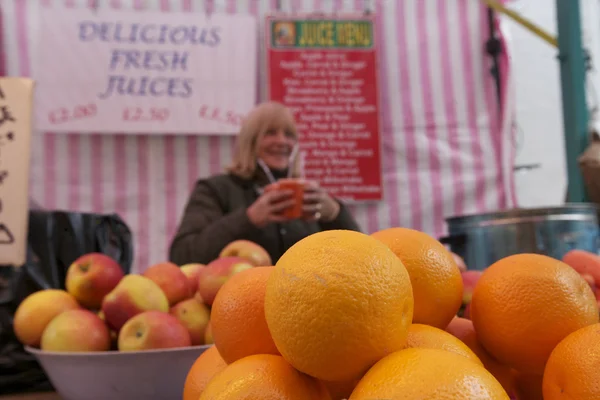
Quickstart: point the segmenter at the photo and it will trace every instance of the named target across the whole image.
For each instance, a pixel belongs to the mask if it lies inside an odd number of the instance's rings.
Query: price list
[[[325,20],[307,19],[285,19],[269,17],[266,24],[269,28],[267,48],[269,75],[269,98],[284,104],[292,110],[296,119],[305,160],[305,171],[307,178],[316,180],[333,195],[343,199],[357,201],[378,200],[382,198],[377,73],[376,52],[373,35],[373,22],[370,18]]]

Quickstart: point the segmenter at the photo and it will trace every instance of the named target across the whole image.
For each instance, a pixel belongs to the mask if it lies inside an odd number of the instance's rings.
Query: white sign
[[[36,129],[57,132],[82,132],[202,134],[237,134],[242,117],[254,106],[256,98],[257,27],[254,16],[162,12],[74,9],[70,10],[43,8],[38,50],[40,54],[36,77],[37,82],[35,104]]]
[[[32,122],[33,80],[24,78],[0,78],[0,265],[22,266],[25,262],[26,256],[29,204],[29,177]]]

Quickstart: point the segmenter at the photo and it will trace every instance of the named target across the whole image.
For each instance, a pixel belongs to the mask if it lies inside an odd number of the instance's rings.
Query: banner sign
[[[135,11],[42,8],[42,19],[39,44],[39,66],[35,75],[37,82],[35,104],[36,128],[43,131],[64,132],[208,134],[237,134],[242,117],[254,106],[256,99],[257,28],[255,18],[250,15],[232,15]]]
[[[26,259],[27,237],[29,209],[29,180],[31,145],[32,119],[32,108],[34,84],[33,80],[25,78],[0,78],[0,266],[22,266]]]
[[[305,155],[305,172],[307,178],[316,180],[333,195],[342,199],[354,201],[382,200],[382,192],[378,80],[376,43],[374,35],[374,19],[368,16],[337,17],[325,19],[295,17],[269,16],[267,20],[267,55],[269,94],[271,100],[278,101],[289,107],[295,115],[300,135],[301,147]]]

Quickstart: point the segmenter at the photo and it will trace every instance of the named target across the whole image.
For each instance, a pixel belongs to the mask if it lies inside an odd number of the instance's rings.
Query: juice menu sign
[[[267,20],[267,57],[269,92],[270,99],[284,104],[292,110],[297,121],[302,150],[305,155],[305,170],[307,178],[316,180],[334,196],[347,200],[362,201],[382,199],[378,79],[373,19],[369,17],[362,17],[323,19],[269,16]]]

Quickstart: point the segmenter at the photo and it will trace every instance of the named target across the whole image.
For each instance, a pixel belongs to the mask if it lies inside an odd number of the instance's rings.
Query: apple
[[[462,315],[463,318],[470,320],[471,307],[471,303],[469,303],[465,305]]]
[[[472,296],[473,291],[478,281],[483,273],[483,271],[473,270],[469,270],[461,273],[463,281],[463,304],[468,304],[471,302]]]
[[[467,271],[467,267],[463,258],[456,254],[456,253],[453,252],[451,253],[454,259],[456,264],[461,272],[463,272]]]
[[[600,280],[600,255],[583,250],[573,249],[568,252],[563,256],[562,261],[570,266],[581,274],[588,274],[594,277],[595,281],[599,284]]]
[[[106,324],[106,320],[103,312],[100,310],[97,314],[97,315],[103,322],[107,327],[109,330],[111,341],[111,350],[117,350],[117,342],[118,336],[117,332],[112,329],[108,328],[108,325]]]
[[[109,256],[99,253],[90,253],[77,258],[69,267],[67,273],[65,282],[67,291],[76,298],[79,303],[86,308],[95,309],[99,308],[105,295],[112,291],[123,277],[124,273],[119,264]]]
[[[210,319],[210,310],[203,304],[199,303],[196,299],[192,298],[179,303],[172,307],[170,311],[170,314],[176,317],[187,329],[190,335],[192,345],[200,345],[204,344],[205,332]]]
[[[194,296],[194,299],[198,302],[202,304],[206,304],[205,303],[199,291],[197,291]]]
[[[198,288],[198,281],[200,269],[206,266],[203,264],[194,263],[190,264],[187,264],[180,267],[180,269],[188,279],[192,293],[196,293]]]
[[[150,279],[158,285],[163,291],[167,297],[170,306],[174,305],[193,296],[193,292],[186,276],[177,265],[169,262],[163,262],[149,267],[142,275]]]
[[[177,318],[168,313],[157,311],[147,311],[133,317],[127,321],[119,333],[118,342],[118,347],[119,351],[140,351],[147,350],[186,347],[191,346],[191,339],[188,331]]]
[[[155,310],[164,312],[168,312],[169,307],[169,303],[167,298],[160,287],[149,278],[139,275],[126,275],[115,288],[104,299],[102,305],[102,310],[106,322],[109,327],[117,332],[119,332],[123,325],[132,317],[145,311]]]
[[[218,291],[229,278],[239,272],[253,267],[255,266],[245,259],[237,257],[225,257],[216,259],[200,270],[198,285],[198,292],[205,304],[206,304],[211,306]]]
[[[74,309],[62,313],[55,317],[47,326],[43,333],[41,341],[41,349],[45,351],[66,352],[97,352],[110,350],[111,344],[111,339],[109,330],[102,320],[94,313],[88,310],[82,309]]]
[[[596,292],[596,284],[595,279],[591,274],[585,273],[581,273],[582,278],[586,281],[594,292]]]
[[[212,332],[212,329],[210,321],[209,322],[205,332],[204,341],[206,345],[210,344],[214,344],[214,340]]]
[[[513,391],[514,379],[511,368],[502,364],[489,354],[480,343],[471,320],[459,317],[454,317],[445,330],[460,340],[470,348],[477,356],[483,364],[486,369],[493,375],[509,394]]]
[[[77,309],[81,308],[74,297],[67,292],[62,290],[52,289],[47,289],[32,293],[23,300],[18,306],[15,312],[13,320],[13,326],[14,332],[18,340],[25,345],[35,347],[39,347],[43,333],[49,323],[57,316],[65,311]]]
[[[220,258],[229,257],[237,257],[245,259],[255,266],[272,266],[272,261],[268,252],[261,246],[249,240],[236,240],[227,245],[221,252],[219,256]]]

